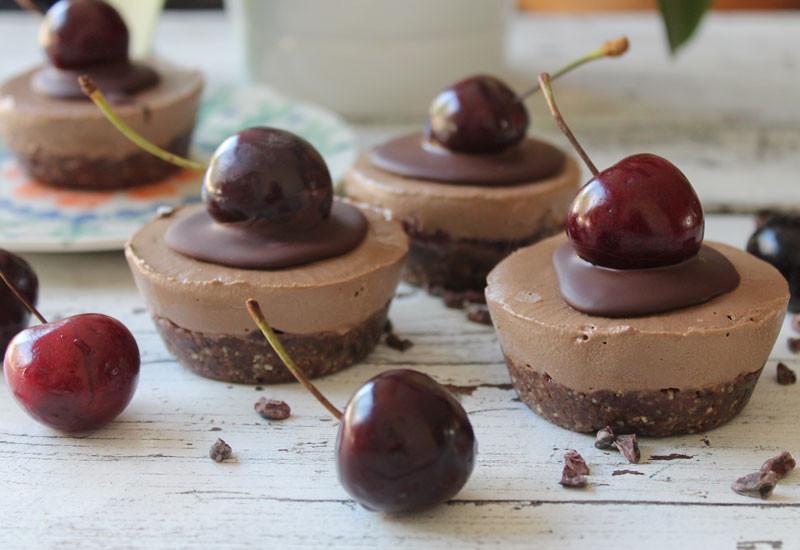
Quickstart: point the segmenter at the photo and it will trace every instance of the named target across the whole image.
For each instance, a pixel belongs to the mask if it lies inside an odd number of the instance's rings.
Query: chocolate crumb
[[[638,445],[636,434],[629,434],[627,435],[620,435],[615,437],[614,445],[630,463],[640,463],[641,455]]]
[[[704,436],[701,440],[705,445],[710,447],[711,445],[709,438],[706,436]]]
[[[638,476],[646,475],[642,472],[633,470],[624,469],[622,470],[615,470],[612,472],[612,476],[631,475],[640,475]]]
[[[596,439],[594,446],[599,449],[612,449],[615,441],[616,437],[611,427],[607,426],[597,432]]]
[[[790,351],[796,354],[800,353],[800,338],[789,337],[787,340],[787,344]]]
[[[795,372],[783,363],[779,362],[777,365],[777,380],[778,384],[783,385],[790,385],[795,384],[797,380],[797,376]]]
[[[227,444],[223,439],[218,438],[215,443],[211,447],[209,453],[209,457],[216,462],[219,463],[227,459],[231,458],[232,454],[232,450],[231,446]]]
[[[796,462],[793,456],[788,452],[785,451],[780,454],[764,462],[760,469],[760,473],[765,473],[772,472],[780,479],[784,477],[792,470],[796,467]]]
[[[393,332],[393,325],[391,321],[387,318],[384,325],[384,333],[389,333]]]
[[[464,304],[464,299],[462,294],[452,291],[442,290],[441,297],[445,306],[452,309],[459,309],[463,308]]]
[[[695,457],[693,455],[689,455],[677,453],[672,453],[667,455],[651,455],[648,459],[657,461],[659,460],[664,461],[668,461],[682,459],[690,459]]]
[[[215,432],[222,431],[222,428],[220,427],[213,427],[209,429],[211,430],[209,431]]]
[[[576,450],[571,450],[564,454],[564,466],[562,472],[562,477],[559,483],[564,487],[575,488],[585,487],[587,483],[585,476],[589,474],[589,469],[581,455]]]
[[[473,304],[468,307],[466,314],[468,320],[479,324],[492,325],[491,317],[487,306],[479,304]]]
[[[291,415],[291,410],[288,404],[281,400],[269,399],[265,397],[261,397],[254,405],[255,411],[261,416],[266,419],[273,420],[284,420]]]
[[[772,493],[778,481],[778,476],[774,472],[770,471],[765,473],[759,472],[755,472],[742,477],[738,479],[733,483],[732,488],[734,491],[745,496],[756,498],[767,499]]]
[[[386,335],[385,342],[387,346],[391,348],[399,351],[404,352],[409,349],[414,345],[412,341],[408,339],[398,337],[395,333],[391,332]]]

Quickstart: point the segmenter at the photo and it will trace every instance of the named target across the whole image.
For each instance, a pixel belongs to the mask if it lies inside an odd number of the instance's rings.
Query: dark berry
[[[789,284],[791,296],[788,309],[792,312],[800,312],[800,217],[786,214],[772,214],[764,219],[761,224],[748,240],[747,251],[772,265],[780,271],[787,280]]]
[[[4,283],[0,280],[0,357],[1,357],[12,338],[29,325],[30,314],[26,307],[21,303]],[[38,279],[30,265],[23,259],[7,251],[0,249],[0,269],[19,292],[30,302],[35,305],[38,295]]]

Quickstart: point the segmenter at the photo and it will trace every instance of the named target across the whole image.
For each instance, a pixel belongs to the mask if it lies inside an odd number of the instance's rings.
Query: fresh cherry
[[[60,0],[47,11],[40,30],[40,42],[52,64],[60,69],[84,69],[95,65],[115,63],[126,63],[128,59],[129,34],[126,24],[118,12],[110,5],[100,0]]]
[[[639,154],[627,157],[602,172],[598,171],[565,122],[554,101],[549,75],[543,73],[540,77],[541,85],[554,118],[594,176],[578,193],[571,205],[566,219],[566,232],[578,255],[585,260],[599,266],[618,269],[644,269],[680,263],[696,255],[702,244],[704,229],[704,218],[701,204],[689,181],[680,170],[664,158],[651,154]]]
[[[430,108],[429,119],[429,130],[431,138],[450,150],[465,153],[496,153],[517,144],[523,140],[527,132],[529,119],[526,107],[513,90],[500,80],[492,76],[478,75],[461,80],[441,91],[434,100]]]
[[[4,284],[0,281],[0,357],[4,354],[7,346],[13,337],[29,325],[30,312],[16,297],[14,293]],[[38,296],[38,279],[30,265],[23,259],[5,250],[0,249],[0,270],[29,302],[35,304]]]
[[[800,216],[785,214],[773,214],[766,217],[749,239],[746,247],[748,252],[771,264],[782,273],[789,283],[791,297],[788,309],[794,313],[800,312]]]
[[[203,195],[208,211],[214,219],[222,223],[254,226],[267,233],[311,229],[329,216],[333,198],[333,188],[330,174],[323,158],[312,145],[297,135],[276,128],[254,127],[242,131],[224,141],[214,153],[204,180]]]
[[[124,325],[111,317],[99,314],[81,314],[50,323],[12,287],[12,289],[42,323],[18,333],[8,346],[4,362],[5,378],[17,401],[34,419],[55,429],[71,432],[95,429],[111,421],[122,412],[131,400],[137,384],[140,364],[140,353],[135,339]]]
[[[445,388],[423,373],[405,369],[387,371],[369,380],[357,390],[342,413],[325,398],[297,367],[267,323],[257,303],[249,299],[247,308],[259,328],[288,369],[340,422],[336,448],[336,456],[340,482],[352,497],[367,509],[384,512],[409,512],[422,510],[447,501],[461,490],[473,470],[477,446],[472,426],[462,406]]]
[[[525,99],[539,90],[537,85],[518,95],[507,84],[493,76],[477,75],[466,78],[447,87],[436,96],[430,107],[427,131],[429,139],[455,152],[471,154],[487,154],[496,153],[515,146],[525,138],[529,124],[529,115],[524,103]],[[553,78],[557,78],[590,61],[606,57],[621,56],[628,49],[628,42],[625,36],[606,42],[599,48],[577,59],[555,72]]]

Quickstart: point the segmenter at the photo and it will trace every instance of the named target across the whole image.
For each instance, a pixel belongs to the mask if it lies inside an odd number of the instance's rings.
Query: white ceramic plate
[[[130,235],[153,216],[159,208],[175,206],[200,201],[201,174],[184,171],[166,180],[125,191],[107,192],[93,192],[62,190],[44,186],[27,178],[8,151],[0,145],[0,247],[19,252],[70,252],[120,250]],[[267,125],[287,129],[308,139],[321,153],[327,162],[334,181],[339,181],[357,156],[357,144],[355,135],[339,116],[318,106],[293,100],[264,87],[218,87],[209,91],[203,102],[193,145],[195,157],[208,157],[223,140],[237,131],[250,126]]]

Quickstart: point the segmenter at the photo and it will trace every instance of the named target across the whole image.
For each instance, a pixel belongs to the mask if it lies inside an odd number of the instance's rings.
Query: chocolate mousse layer
[[[390,210],[394,218],[402,222],[411,239],[408,267],[403,277],[410,283],[430,289],[469,294],[482,293],[487,275],[493,266],[513,250],[559,232],[562,228],[568,207],[578,187],[580,172],[576,162],[570,157],[565,157],[563,167],[556,175],[540,180],[509,186],[457,185],[402,176],[376,167],[371,163],[369,153],[364,153],[345,177],[343,190],[350,199]]]
[[[705,244],[724,255],[740,274],[740,283],[735,289],[702,304],[646,316],[611,318],[583,314],[569,306],[561,296],[552,260],[554,252],[567,238],[562,235],[516,251],[489,273],[486,299],[513,382],[521,398],[537,413],[563,427],[586,433],[608,425],[643,435],[663,436],[709,430],[733,418],[746,404],[777,337],[789,298],[786,282],[773,267],[738,249],[711,242]]]
[[[126,248],[126,256],[138,287],[170,352],[185,366],[205,376],[244,383],[288,382],[291,378],[271,351],[246,311],[245,300],[251,297],[259,302],[270,325],[278,332],[299,366],[313,377],[334,372],[363,358],[376,344],[383,330],[387,308],[394,294],[408,247],[408,240],[401,227],[374,210],[362,209],[369,222],[367,234],[361,244],[346,254],[297,267],[270,271],[233,268],[195,260],[172,250],[164,242],[164,235],[173,221],[196,213],[202,206],[179,209],[171,215],[154,220],[134,235]]]
[[[34,178],[49,185],[68,188],[101,190],[125,188],[161,179],[176,171],[175,167],[142,151],[114,128],[89,99],[57,99],[34,93],[31,80],[41,67],[36,67],[3,83],[0,87],[0,135],[26,171]],[[125,121],[150,141],[179,155],[187,155],[204,80],[199,72],[181,69],[164,63],[152,63],[160,76],[158,84],[132,96],[112,97],[115,109]]]

